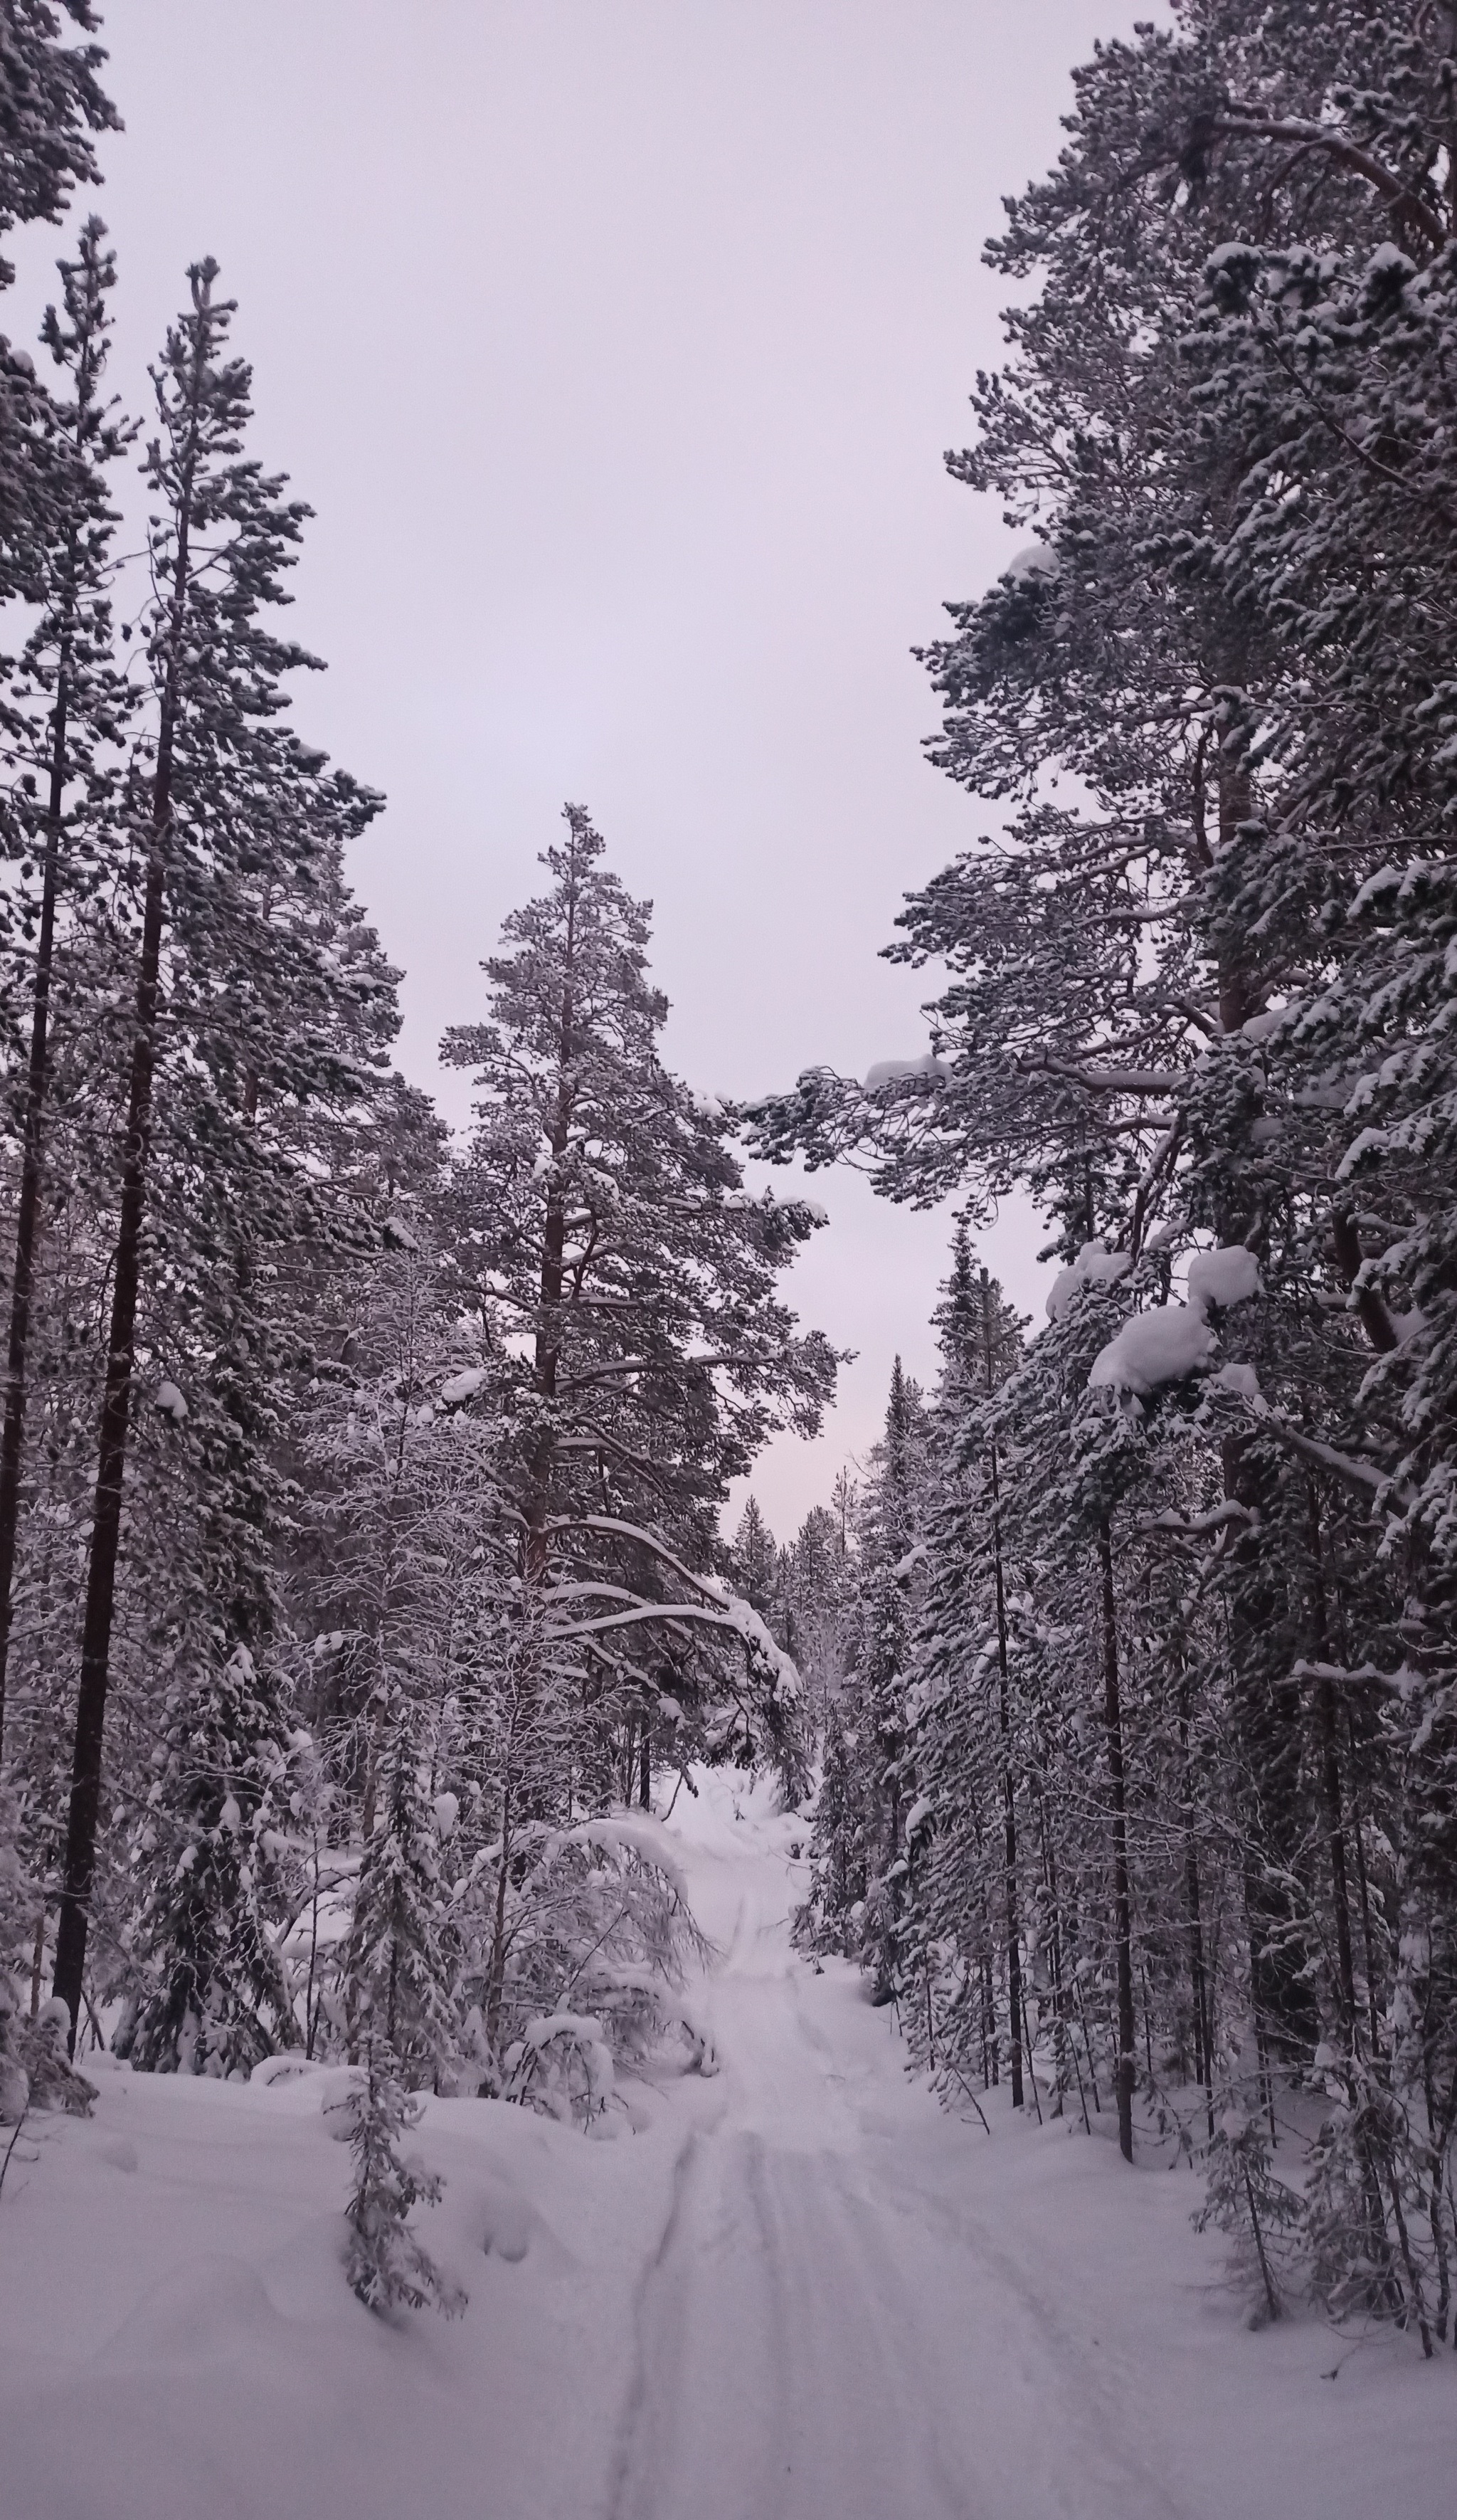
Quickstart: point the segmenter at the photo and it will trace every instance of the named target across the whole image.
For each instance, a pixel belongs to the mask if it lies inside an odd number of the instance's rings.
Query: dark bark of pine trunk
[[[1011,1771],[1007,1631],[999,1511],[999,1486],[996,1449],[993,1442],[992,1458],[993,1557],[998,1667],[998,1695],[1004,1839],[1004,1897],[1010,2028],[1009,2074],[1013,2108],[1024,2106],[1023,2062],[1023,2027],[1025,2019],[1021,1964],[1017,1872],[1018,1848],[1014,1791]]]
[[[1116,2094],[1120,2148],[1126,2162],[1133,2159],[1132,2101],[1136,2065],[1136,2028],[1131,1960],[1131,1907],[1126,1833],[1126,1789],[1112,1549],[1107,1523],[1100,1526],[1101,1610],[1106,1727],[1110,1777],[1117,1986],[1118,2045]]]
[[[1190,1974],[1195,2048],[1195,2079],[1205,2090],[1208,2130],[1211,2142],[1214,2134],[1213,2033],[1203,1928],[1201,1883],[1195,1828],[1196,1804],[1189,1746],[1188,1683],[1180,1683],[1178,1718],[1182,1783],[1182,1818],[1185,1847],[1185,1889],[1189,1929]]]
[[[158,833],[148,878],[121,1207],[117,1240],[83,1634],[66,1846],[53,1990],[70,2011],[72,2044],[79,2012],[100,1806],[106,1711],[135,1350],[135,1334],[150,1141],[160,949],[165,878]]]
[[[170,647],[158,730],[120,1204],[90,1549],[66,1844],[52,1993],[68,2007],[73,2050],[81,2001],[100,1810],[106,1715],[135,1354],[135,1336],[151,1144],[162,940],[178,698],[178,663],[188,601],[191,512],[204,359],[199,336],[194,366],[193,438],[183,472],[169,626]]]
[[[1338,1964],[1338,1996],[1348,2058],[1353,2060],[1358,2048],[1358,2011],[1354,1978],[1343,1790],[1337,1739],[1337,1713],[1334,1687],[1329,1678],[1316,1682],[1316,1711],[1320,1753],[1322,1797],[1324,1801],[1336,1929]],[[1318,1500],[1313,1480],[1307,1486],[1312,1560],[1312,1637],[1315,1660],[1324,1661],[1329,1642]]]
[[[998,1665],[998,1698],[1004,1847],[1004,1915],[1010,2023],[1009,2063],[1012,2106],[1024,2106],[1023,2047],[1025,2016],[1020,1952],[1015,1798],[1011,1771],[1007,1626],[1000,1514],[998,1453],[994,1437],[990,1449],[993,1512],[992,1525]],[[992,1286],[988,1270],[981,1273],[983,1349],[986,1390],[989,1398],[994,1386],[991,1317]]]
[[[3,1423],[0,1427],[0,1758],[3,1746],[18,1526],[35,1246],[44,1158],[50,999],[61,834],[68,757],[67,649],[63,643],[54,711],[41,910],[32,1002],[32,1021],[27,1069]]]

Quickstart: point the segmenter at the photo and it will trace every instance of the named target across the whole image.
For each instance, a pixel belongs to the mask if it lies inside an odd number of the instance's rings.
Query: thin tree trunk
[[[61,836],[68,762],[68,638],[63,642],[53,718],[41,911],[32,1000],[32,1019],[26,1081],[3,1423],[0,1427],[0,1755],[3,1745],[20,1495],[35,1246],[44,1155],[49,1015]],[[74,574],[74,537],[67,560],[71,578]]]
[[[1004,1835],[1004,1911],[1010,2020],[1010,2078],[1013,2108],[1024,2106],[1023,2068],[1023,2000],[1017,1878],[1018,1848],[1014,1793],[1011,1774],[1007,1629],[999,1511],[999,1490],[996,1446],[992,1447],[993,1523],[998,1673],[998,1698]]]
[[[1126,2162],[1133,2159],[1132,2099],[1136,2066],[1136,2030],[1131,1960],[1131,1910],[1126,1835],[1126,1793],[1113,1564],[1110,1533],[1106,1522],[1100,1526],[1101,1610],[1105,1713],[1111,1789],[1118,2041],[1116,2094],[1120,2148]]]
[[[1075,1971],[1075,1982],[1089,2070],[1089,2079],[1093,2094],[1095,2113],[1101,2114],[1101,2102],[1097,2080],[1094,2054],[1092,2049],[1082,1981]]]
[[[993,1506],[992,1528],[997,1644],[999,1724],[1004,1838],[1004,1912],[1010,2024],[1010,2076],[1012,2106],[1023,2107],[1023,2003],[1017,1878],[1017,1834],[1013,1784],[1011,1776],[1007,1625],[1000,1515],[998,1452],[994,1437],[989,1447]],[[987,1395],[989,1399],[994,1386],[990,1309],[992,1297],[990,1274],[984,1267],[981,1274],[983,1346]]]
[[[1381,2048],[1377,1987],[1378,1977],[1360,1808],[1356,1796],[1355,1780],[1357,1773],[1353,1741],[1347,1721],[1347,1734],[1351,1752],[1349,1771],[1352,1780],[1352,1848],[1355,1860],[1367,1975],[1367,2015],[1373,2060],[1380,2060]]]
[[[1316,1711],[1338,1954],[1338,1990],[1347,2060],[1353,2061],[1358,2051],[1358,2011],[1354,1981],[1342,1782],[1337,1741],[1337,1716],[1334,1688],[1329,1678],[1316,1682]],[[1327,1659],[1328,1631],[1318,1501],[1312,1480],[1307,1485],[1313,1579],[1312,1599],[1313,1657],[1318,1663]]]
[[[155,817],[153,853],[148,876],[119,1227],[117,1240],[83,1634],[66,1848],[53,1987],[71,2014],[73,2044],[80,2003],[100,1807],[104,1737],[135,1349],[135,1335],[150,1147],[165,876],[159,830]]]
[[[169,640],[153,788],[150,838],[119,1216],[89,1561],[67,1831],[53,1989],[70,2012],[72,2051],[81,2002],[100,1808],[105,1726],[135,1353],[135,1336],[151,1145],[162,941],[178,698],[178,668],[188,603],[192,505],[205,361],[203,330],[199,326],[192,370],[192,433],[179,483],[177,548],[169,609]]]
[[[1209,2139],[1214,2140],[1214,2069],[1212,2028],[1203,1930],[1201,1886],[1195,1827],[1195,1803],[1189,1747],[1188,1683],[1181,1679],[1178,1716],[1180,1744],[1185,1862],[1185,1893],[1188,1912],[1191,1990],[1194,2023],[1195,2078],[1205,2089]]]

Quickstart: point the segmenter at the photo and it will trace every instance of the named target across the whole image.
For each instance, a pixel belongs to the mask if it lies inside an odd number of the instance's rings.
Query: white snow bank
[[[1049,1321],[1059,1322],[1064,1318],[1075,1296],[1084,1284],[1116,1282],[1129,1272],[1133,1261],[1127,1252],[1108,1252],[1100,1238],[1093,1238],[1082,1245],[1074,1264],[1058,1274],[1046,1298],[1046,1311]]]

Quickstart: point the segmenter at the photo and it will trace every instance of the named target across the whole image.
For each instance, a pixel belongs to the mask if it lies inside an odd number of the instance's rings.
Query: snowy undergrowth
[[[1336,2336],[1312,2316],[1253,2335],[1223,2277],[1223,2240],[1190,2228],[1200,2182],[1184,2169],[1124,2168],[1114,2144],[989,2103],[990,2136],[946,2114],[906,2073],[891,2011],[871,2008],[857,1970],[833,1960],[818,1975],[788,1949],[788,1916],[804,1895],[803,1823],[745,1778],[700,1772],[671,1823],[696,1916],[724,1957],[694,1995],[723,2058],[717,2079],[686,2072],[682,2046],[618,2080],[611,2142],[495,2099],[431,2097],[409,2140],[444,2194],[414,2222],[442,2276],[470,2297],[460,2320],[371,2318],[341,2280],[350,2154],[332,2136],[347,2071],[278,2072],[249,2085],[137,2074],[92,2054],[95,2116],[26,2124],[0,2206],[0,2508],[8,2520],[377,2520],[410,2509],[443,2520],[540,2520],[570,2511],[614,2520],[706,2520],[948,2519],[1031,2520],[1076,2510],[1080,2520],[1250,2520],[1273,2512],[1347,2520],[1386,2507],[1430,2520],[1449,2508],[1457,2358],[1425,2367],[1409,2338]]]

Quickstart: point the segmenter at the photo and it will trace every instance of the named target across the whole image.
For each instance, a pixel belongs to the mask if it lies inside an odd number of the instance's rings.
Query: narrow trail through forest
[[[432,2098],[419,2131],[420,2153],[445,2183],[419,2235],[469,2301],[462,2318],[373,2318],[350,2294],[340,2267],[349,2166],[326,2109],[337,2069],[236,2086],[194,2076],[140,2074],[89,2053],[100,2093],[92,2120],[40,2119],[13,2160],[0,2209],[0,2520],[392,2520],[419,2511],[433,2520],[1449,2520],[1457,2355],[1424,2365],[1414,2340],[1390,2328],[1334,2333],[1310,2314],[1254,2335],[1223,2275],[1224,2243],[1190,2228],[1202,2181],[1149,2143],[1131,2171],[1119,2158],[1109,2112],[1013,2116],[1003,2088],[962,2122],[905,2071],[905,2045],[849,1962],[811,1963],[791,1946],[791,1915],[808,1889],[804,1821],[779,1810],[770,1781],[700,1770],[667,1822],[673,1858],[714,1955],[684,1999],[713,2040],[718,2071],[700,2078],[680,2048],[620,2079],[616,2102],[593,2132],[495,2100]]]
[[[662,2236],[641,2276],[635,2308],[635,2362],[608,2505],[613,2520],[975,2520],[1012,2512],[1180,2520],[1187,2507],[1140,2447],[1136,2409],[1119,2373],[1081,2350],[1050,2289],[1043,2293],[964,2204],[966,2131],[948,2122],[927,2092],[907,2086],[889,2018],[873,2012],[848,1972],[816,1973],[789,1942],[794,1874],[778,1827],[724,1811],[722,1790],[705,1778],[707,1805],[684,1826],[696,1912],[721,1951],[706,1993],[722,2068],[681,2142]]]

